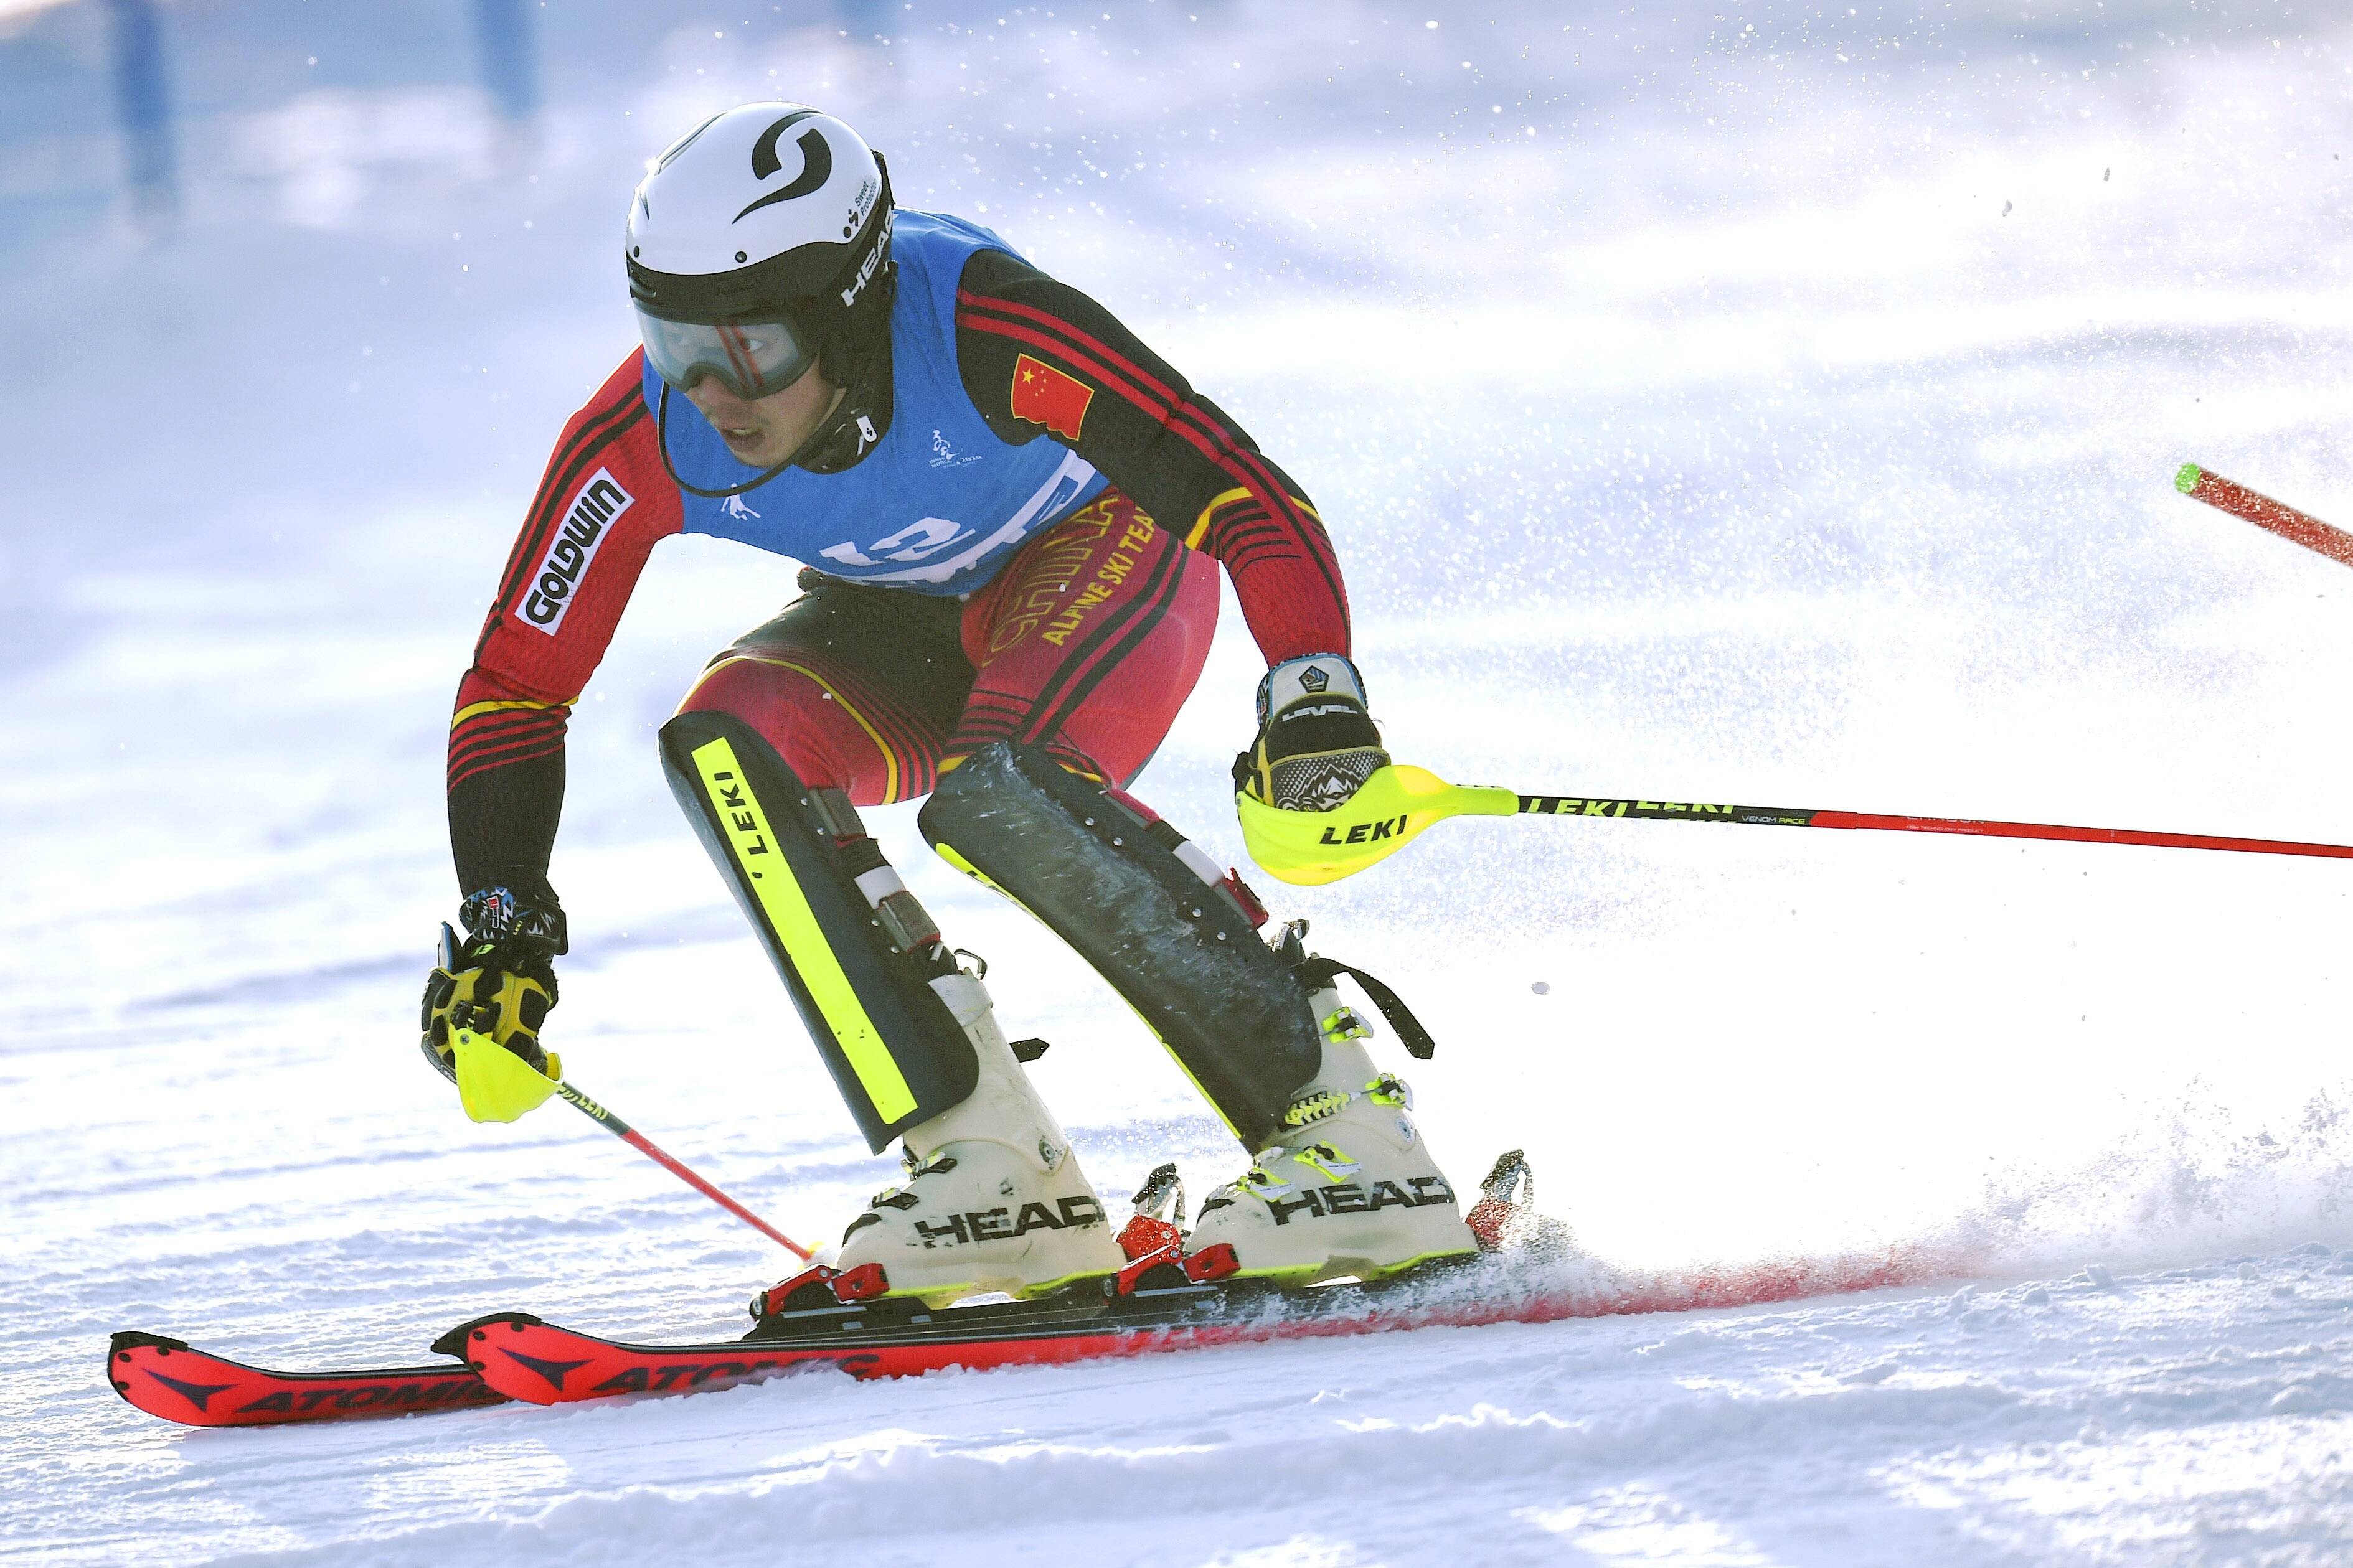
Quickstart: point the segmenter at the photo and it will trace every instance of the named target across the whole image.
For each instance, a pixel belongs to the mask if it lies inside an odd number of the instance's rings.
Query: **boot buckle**
[[[1319,1173],[1331,1183],[1340,1183],[1362,1170],[1361,1164],[1351,1160],[1334,1144],[1327,1142],[1310,1143],[1293,1155],[1294,1162]]]
[[[901,1163],[910,1182],[924,1175],[947,1173],[955,1169],[957,1162],[955,1157],[944,1154],[935,1154],[926,1158],[919,1157],[911,1147],[902,1147]]]
[[[1236,1184],[1263,1199],[1293,1190],[1293,1184],[1274,1173],[1271,1166],[1283,1152],[1280,1148],[1264,1152]],[[1203,1213],[1208,1211],[1206,1205]]]
[[[1374,1032],[1371,1026],[1353,1007],[1344,1004],[1321,1022],[1321,1028],[1325,1040],[1336,1045],[1347,1040],[1371,1037]]]

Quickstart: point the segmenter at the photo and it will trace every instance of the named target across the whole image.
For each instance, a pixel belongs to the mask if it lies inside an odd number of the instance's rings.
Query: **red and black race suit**
[[[1095,467],[1113,487],[1076,514],[1031,539],[984,588],[960,602],[803,574],[804,596],[717,657],[685,704],[740,712],[765,731],[807,783],[841,786],[860,805],[915,797],[932,790],[943,768],[990,739],[1033,742],[1076,769],[1124,786],[1158,745],[1205,661],[1218,610],[1213,559],[1225,564],[1249,626],[1269,664],[1307,653],[1350,651],[1348,604],[1337,560],[1315,509],[1250,437],[1092,299],[1003,251],[982,249],[963,268],[954,332],[963,388],[993,432],[1010,444],[1053,439]],[[653,544],[681,528],[680,492],[666,472],[644,398],[641,351],[631,353],[565,427],[506,567],[457,700],[448,748],[448,813],[460,889],[543,879],[560,816],[567,717],[604,653]],[[525,626],[521,608],[547,564],[571,560],[574,583],[551,632],[544,605]],[[582,520],[566,515],[585,500],[604,514],[582,546]]]

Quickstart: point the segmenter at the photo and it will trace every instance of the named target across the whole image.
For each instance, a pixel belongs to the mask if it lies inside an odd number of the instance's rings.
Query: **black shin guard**
[[[976,1053],[946,1006],[929,987],[917,956],[894,945],[881,915],[860,889],[818,802],[765,740],[738,717],[698,710],[675,716],[660,731],[660,752],[672,791],[758,933],[871,1149],[879,1153],[900,1132],[969,1098],[978,1079]]]
[[[1292,1096],[1320,1067],[1320,1037],[1303,986],[1226,894],[1214,889],[1156,838],[1147,825],[1092,783],[1060,767],[1037,749],[994,742],[955,768],[923,807],[919,819],[923,834],[944,857],[983,878],[1033,913],[1109,981],[1166,1045],[1247,1148],[1261,1149],[1277,1125]]]

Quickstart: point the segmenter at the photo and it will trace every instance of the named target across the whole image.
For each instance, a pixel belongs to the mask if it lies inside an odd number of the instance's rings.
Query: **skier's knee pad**
[[[1207,884],[1166,842],[1171,830],[1147,824],[1093,783],[1062,769],[1037,749],[996,742],[973,753],[949,775],[921,811],[920,826],[940,854],[998,889],[1035,915],[1105,977],[1166,1045],[1241,1142],[1254,1152],[1269,1140],[1293,1092],[1312,1078],[1320,1062],[1320,1038],[1304,987],[1291,968],[1266,945],[1231,896]]]
[[[694,710],[674,717],[659,731],[661,756],[673,793],[765,944],[871,1149],[879,1152],[900,1132],[959,1104],[972,1094],[978,1075],[976,1053],[961,1026],[929,984],[917,955],[892,940],[906,934],[860,890],[857,875],[875,868],[852,865],[840,850],[821,803],[748,723],[730,713]]]

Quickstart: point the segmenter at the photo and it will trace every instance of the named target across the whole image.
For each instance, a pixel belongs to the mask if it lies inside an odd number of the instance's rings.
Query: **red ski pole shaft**
[[[555,1085],[555,1093],[598,1125],[657,1163],[711,1200],[806,1262],[811,1254],[806,1249],[712,1184],[652,1142],[599,1103],[563,1080]]]
[[[1912,832],[2168,847],[2353,859],[2353,846],[2129,829],[1862,813],[1820,808],[1793,808],[1606,798],[1524,795],[1519,797],[1521,814],[1595,816]]]
[[[2189,462],[2182,466],[2176,475],[2176,488],[2184,494],[2258,526],[2342,563],[2353,566],[2353,534]]]

